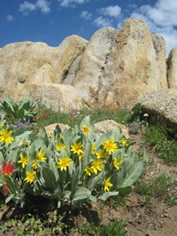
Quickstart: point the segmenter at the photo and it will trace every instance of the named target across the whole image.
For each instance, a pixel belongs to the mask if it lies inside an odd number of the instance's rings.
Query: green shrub
[[[5,96],[4,101],[2,102],[0,102],[0,111],[5,114],[6,119],[7,119],[10,121],[15,119],[16,120],[20,120],[20,121],[24,118],[32,120],[35,114],[36,114],[35,110],[39,102],[38,100],[33,100],[31,97],[30,99],[31,93],[28,93],[28,94],[23,100],[18,102],[14,102],[12,98],[9,96]]]

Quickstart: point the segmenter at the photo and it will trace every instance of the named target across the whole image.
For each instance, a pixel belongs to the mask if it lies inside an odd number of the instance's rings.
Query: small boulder
[[[53,134],[54,131],[57,125],[58,125],[62,132],[64,129],[69,129],[70,128],[67,124],[59,123],[54,123],[52,124],[51,124],[45,127],[46,132],[49,134]]]
[[[95,126],[95,133],[100,136],[104,134],[105,133],[115,130],[116,128],[120,128],[122,131],[123,135],[127,138],[129,138],[129,135],[128,128],[121,124],[116,122],[117,121],[111,120],[106,120],[99,122],[95,123],[94,128]]]

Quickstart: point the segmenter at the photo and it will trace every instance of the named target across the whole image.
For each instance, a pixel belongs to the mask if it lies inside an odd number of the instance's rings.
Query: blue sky
[[[24,0],[0,0],[0,48],[10,43],[24,41],[41,41],[46,43],[50,46],[58,46],[64,38],[72,34],[76,34],[88,40],[99,28],[111,26],[117,29],[121,27],[126,19],[131,17],[135,18],[144,19],[152,31],[160,34],[165,38],[167,45],[167,52],[176,47],[177,49],[177,0]]]

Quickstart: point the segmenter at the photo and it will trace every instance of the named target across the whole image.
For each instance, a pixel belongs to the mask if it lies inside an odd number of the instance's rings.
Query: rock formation
[[[161,36],[155,34],[151,34],[146,24],[142,20],[128,19],[120,31],[110,28],[104,28],[99,30],[94,34],[85,48],[80,59],[79,66],[75,68],[76,74],[71,83],[78,91],[82,91],[80,95],[83,99],[91,105],[95,104],[97,105],[117,108],[122,107],[130,107],[136,102],[138,97],[148,92],[162,88],[167,88],[166,71],[165,46],[165,42]]]
[[[177,48],[173,48],[175,49],[172,49],[169,55],[167,63],[168,67],[168,73],[167,77],[169,88],[176,88],[177,90]]]
[[[30,89],[34,90],[34,96],[39,97],[47,106],[51,106],[54,110],[63,111],[68,110],[70,106],[74,109],[82,109],[81,98],[92,107],[122,108],[124,107],[131,108],[137,101],[139,97],[149,92],[156,91],[163,88],[174,87],[176,86],[175,78],[176,68],[176,55],[174,51],[168,61],[169,66],[168,77],[168,84],[167,80],[165,42],[161,36],[150,32],[144,21],[135,19],[128,19],[120,30],[109,27],[103,28],[99,30],[93,35],[89,41],[75,35],[68,37],[57,47],[53,48],[44,43],[35,43],[29,42],[15,43],[7,45],[0,50],[0,100],[5,94],[9,94],[16,100],[20,100]],[[73,103],[77,100],[77,105],[68,105],[70,102]],[[61,105],[61,101],[65,101],[66,105]]]
[[[47,44],[43,43],[23,42],[10,44],[1,49],[0,54],[0,97],[2,97],[6,94],[10,94],[15,100],[21,99],[26,93],[28,89],[28,85],[35,83],[39,84],[43,82],[52,83],[61,83],[67,72],[73,60],[79,55],[80,55],[88,41],[78,36],[74,35],[64,39],[62,43],[58,47],[54,48],[48,46]]]

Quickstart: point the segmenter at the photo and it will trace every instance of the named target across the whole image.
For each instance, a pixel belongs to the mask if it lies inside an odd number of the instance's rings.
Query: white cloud
[[[46,14],[50,12],[52,10],[49,8],[49,4],[48,1],[44,0],[38,0],[36,3],[36,8],[39,8],[40,9],[42,13]]]
[[[177,47],[177,28],[176,30],[177,24],[177,1],[171,0],[161,0],[157,0],[156,4],[154,6],[144,5],[137,9],[136,10],[135,12],[131,14],[131,17],[145,20],[150,28],[150,30],[163,36],[166,42],[167,46],[167,55],[171,49]]]
[[[11,22],[15,20],[15,18],[11,15],[7,15],[6,18],[6,20]]]
[[[82,11],[80,15],[80,17],[86,20],[90,20],[92,18],[92,14],[87,11]]]
[[[24,3],[20,4],[19,9],[19,11],[23,12],[24,14],[28,14],[28,12],[33,11],[34,11],[36,7],[35,8],[35,4],[33,4],[27,1],[24,1]]]
[[[60,4],[60,6],[65,7],[75,7],[76,4],[83,4],[89,2],[89,0],[58,0],[58,1]]]
[[[112,20],[108,18],[105,18],[101,16],[100,16],[94,20],[93,23],[99,27],[103,27],[112,26]]]
[[[121,8],[117,5],[113,6],[109,6],[105,8],[102,8],[98,10],[100,13],[100,14],[110,17],[117,18],[121,13]]]
[[[36,10],[40,10],[42,13],[46,14],[50,12],[51,10],[49,6],[49,4],[47,0],[37,0],[35,4],[31,3],[32,2],[24,1],[21,5],[20,3],[19,10],[19,11],[23,12],[24,15],[28,15],[31,12]]]

